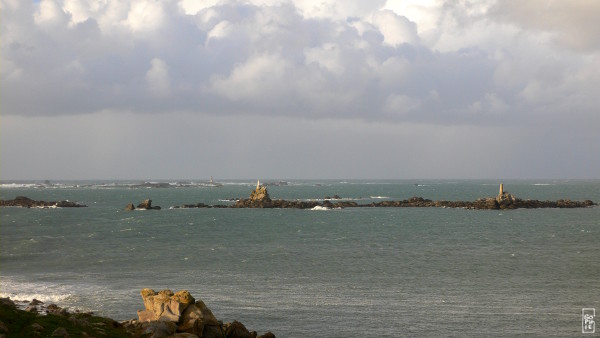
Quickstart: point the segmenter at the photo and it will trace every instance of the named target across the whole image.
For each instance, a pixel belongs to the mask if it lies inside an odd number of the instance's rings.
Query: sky
[[[124,1],[100,0],[0,0],[0,179],[209,179],[237,178],[374,179],[600,179],[600,53],[600,0],[530,0],[526,1],[466,0],[445,1],[359,0],[146,0]]]

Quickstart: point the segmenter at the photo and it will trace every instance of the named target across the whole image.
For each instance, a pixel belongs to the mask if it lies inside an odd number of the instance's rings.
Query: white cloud
[[[41,0],[37,11],[34,15],[35,22],[36,24],[47,28],[53,26],[58,26],[63,25],[68,22],[69,18],[68,14],[62,9],[61,5],[54,0]]]
[[[278,55],[271,54],[255,55],[251,57],[244,63],[236,65],[228,77],[217,76],[212,79],[212,85],[209,91],[235,101],[242,100],[266,100],[270,99],[277,100],[285,91],[283,90],[287,87],[286,70],[288,66],[286,61]]]
[[[382,10],[373,14],[372,22],[384,36],[384,43],[392,46],[397,47],[404,43],[411,44],[417,44],[419,39],[418,38],[416,30],[416,25],[408,20],[406,17],[400,16],[389,10]]]
[[[163,7],[160,1],[152,0],[137,0],[132,2],[126,19],[124,23],[136,32],[146,32],[160,29],[163,23],[165,15],[163,11]]]
[[[578,50],[587,51],[600,49],[600,38],[597,33],[600,28],[600,22],[597,17],[600,12],[600,2],[579,0],[574,1],[546,0],[534,0],[518,2],[501,0],[493,7],[492,14],[506,22],[512,23],[530,29],[549,32],[553,34],[556,42],[560,45]]]
[[[345,20],[350,17],[360,17],[368,15],[380,9],[386,1],[384,0],[372,0],[370,1],[354,0],[339,1],[335,0],[297,0],[292,1],[305,18],[322,18],[338,20]]]
[[[556,22],[566,27],[577,18],[585,20],[580,4],[569,5],[552,3],[549,9],[564,9],[564,16],[551,11],[552,20],[542,18],[543,11],[528,25],[518,18],[532,10],[527,6],[508,7],[505,2],[483,1],[440,2],[436,1],[307,1],[269,0],[244,1],[214,0],[200,2],[139,0],[130,3],[104,0],[44,0],[38,4],[2,0],[2,55],[3,113],[32,115],[86,113],[109,109],[132,109],[140,113],[168,111],[172,109],[220,114],[253,113],[293,116],[301,118],[327,117],[452,123],[473,123],[471,112],[494,111],[496,116],[509,116],[505,121],[531,121],[532,112],[551,108],[558,114],[559,103],[569,101],[577,115],[590,115],[597,96],[590,91],[598,84],[594,77],[599,55],[588,48],[585,53],[557,48],[556,29],[550,29],[547,22]],[[498,123],[486,114],[477,116],[476,124]],[[514,12],[517,18],[509,20],[505,14]],[[557,30],[572,35],[571,27]],[[34,99],[24,99],[32,92],[38,93]]]
[[[170,92],[170,84],[168,68],[167,64],[162,60],[157,58],[153,58],[151,62],[151,68],[147,71],[146,75],[146,79],[149,90],[155,95],[162,96],[167,96]]]
[[[313,48],[309,48],[305,49],[305,55],[306,63],[308,64],[312,63],[317,64],[322,67],[335,74],[342,74],[344,70],[339,49],[334,43],[328,43],[321,46]]]
[[[187,15],[194,15],[201,11],[201,10],[209,8],[214,6],[222,2],[222,0],[181,0],[178,4],[183,10]]]
[[[408,114],[415,111],[420,108],[421,104],[419,100],[410,97],[405,95],[393,94],[389,95],[384,104],[384,111],[391,115],[403,115]]]
[[[226,20],[223,20],[213,27],[207,34],[206,42],[207,46],[210,41],[210,40],[215,39],[226,38],[232,31],[232,27],[230,23]]]

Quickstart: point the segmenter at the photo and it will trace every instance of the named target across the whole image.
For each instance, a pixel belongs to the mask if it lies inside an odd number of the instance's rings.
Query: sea
[[[21,196],[48,201],[69,200],[85,204],[89,207],[54,209],[4,207],[0,209],[0,296],[20,300],[35,299],[120,320],[134,319],[142,308],[141,288],[187,290],[197,299],[202,299],[218,319],[226,322],[236,320],[260,334],[270,330],[278,337],[387,337],[578,336],[582,334],[582,312],[600,308],[600,207],[565,209],[476,210],[444,208],[354,208],[323,210],[267,209],[170,209],[181,204],[232,204],[234,199],[247,198],[257,181],[249,180],[217,180],[218,185],[199,180],[157,180],[145,185],[140,181],[1,181],[0,200]],[[387,200],[401,200],[416,196],[434,200],[473,200],[498,194],[499,180],[264,180],[272,199],[315,200],[336,196],[359,203]],[[563,199],[600,201],[600,180],[503,180],[505,190],[522,199],[554,200]],[[124,211],[125,205],[139,203],[146,198],[162,210]]]

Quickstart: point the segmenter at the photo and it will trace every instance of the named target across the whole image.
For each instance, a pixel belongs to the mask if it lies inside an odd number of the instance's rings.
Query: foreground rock
[[[0,200],[0,207],[8,206],[13,207],[39,208],[61,208],[84,207],[88,206],[74,202],[72,202],[67,200],[63,201],[53,201],[49,202],[45,201],[37,201],[24,196],[18,196],[12,200]]]
[[[132,335],[119,323],[109,318],[95,316],[90,313],[81,313],[79,312],[71,313],[52,304],[46,307],[43,303],[34,301],[30,302],[15,302],[7,298],[0,298],[0,336],[11,337],[132,337]],[[26,311],[21,308],[26,305],[29,306],[36,306],[40,311]]]
[[[163,290],[159,292],[147,288],[140,291],[146,309],[138,311],[138,320],[132,320],[123,323],[124,327],[134,336],[168,337],[168,336],[214,338],[256,338],[258,333],[247,330],[244,325],[236,321],[224,324],[218,321],[202,300],[195,300],[189,292],[185,290],[174,293],[170,290]],[[268,333],[259,337],[276,337],[269,331]]]
[[[241,323],[236,321],[224,324],[216,319],[210,309],[200,300],[195,300],[188,291],[183,290],[175,293],[169,290],[164,290],[157,292],[151,289],[143,289],[141,293],[145,309],[138,311],[138,319],[119,323],[109,318],[95,316],[91,313],[72,313],[53,304],[47,306],[41,302],[35,300],[31,302],[24,301],[18,302],[13,301],[8,298],[0,298],[0,338],[4,335],[10,337],[58,336],[63,337],[145,337],[232,338],[276,338],[270,331],[259,337],[255,331],[250,331]],[[36,306],[36,311],[23,311],[24,306]]]

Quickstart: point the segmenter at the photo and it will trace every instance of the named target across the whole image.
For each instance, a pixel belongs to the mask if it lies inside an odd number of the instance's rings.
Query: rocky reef
[[[511,198],[497,199],[499,198],[482,198],[475,201],[433,201],[428,199],[424,199],[420,197],[413,197],[409,199],[400,201],[383,201],[366,205],[372,207],[431,207],[454,208],[477,209],[489,209],[493,210],[500,209],[514,209],[523,208],[527,209],[542,208],[583,208],[592,206],[597,204],[590,200],[580,201],[562,200],[552,201],[524,200],[517,198],[511,195]]]
[[[74,202],[66,200],[62,201],[50,201],[52,202],[44,201],[37,201],[24,196],[18,196],[14,199],[10,200],[0,200],[0,207],[14,207],[37,208],[61,208],[84,207],[88,206]]]
[[[538,208],[583,208],[598,205],[591,200],[579,201],[574,201],[567,199],[561,199],[556,201],[524,200],[516,197],[503,190],[503,184],[501,184],[499,194],[495,197],[481,198],[474,201],[450,201],[440,200],[436,201],[415,196],[405,200],[395,201],[382,201],[365,204],[358,204],[357,202],[344,200],[336,195],[332,199],[326,198],[322,202],[316,201],[307,201],[271,199],[266,188],[257,183],[257,187],[251,193],[249,198],[236,200],[233,205],[207,205],[202,203],[182,205],[181,207],[171,207],[174,208],[283,208],[306,209],[329,209],[359,207],[428,207],[451,208],[477,209],[482,210],[516,209],[521,208],[529,209]]]
[[[138,311],[138,319],[118,322],[108,318],[95,316],[91,313],[72,313],[53,304],[46,306],[42,302],[35,300],[31,302],[16,302],[6,298],[0,298],[0,336],[17,337],[40,336],[65,337],[149,337],[158,338],[162,337],[211,338],[275,338],[274,333],[268,332],[260,336],[254,331],[249,331],[242,323],[235,321],[225,324],[217,319],[202,300],[196,300],[188,291],[184,290],[174,293],[170,290],[164,290],[157,292],[151,289],[142,289],[141,294],[145,309]],[[23,310],[24,305],[28,307]]]
[[[152,200],[148,199],[147,199],[138,204],[136,209],[133,203],[128,204],[125,208],[126,211],[132,211],[137,209],[146,210],[161,210],[161,206],[153,206],[152,204]]]

